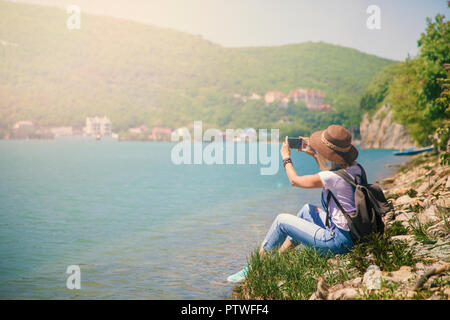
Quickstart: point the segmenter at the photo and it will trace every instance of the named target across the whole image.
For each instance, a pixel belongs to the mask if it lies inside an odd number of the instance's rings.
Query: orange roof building
[[[264,98],[265,102],[269,104],[272,103],[277,100],[281,100],[281,99],[286,96],[281,92],[276,90],[274,91],[270,91],[266,93]]]

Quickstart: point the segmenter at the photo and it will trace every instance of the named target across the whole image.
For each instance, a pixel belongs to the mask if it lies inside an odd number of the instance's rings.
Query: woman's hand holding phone
[[[286,136],[281,148],[280,151],[282,159],[284,160],[288,158],[290,158],[290,149],[288,141],[288,136]]]
[[[299,138],[303,140],[303,142],[302,149],[296,149],[299,151],[304,152],[314,157],[314,158],[316,157],[316,153],[314,149],[309,145],[309,138],[304,138],[306,137],[299,136]]]
[[[306,137],[299,136],[299,139],[302,141],[301,148],[296,148],[297,150],[298,151],[306,153],[311,156],[315,158],[317,161],[317,155],[315,151],[309,144],[309,138],[304,138]],[[289,145],[289,140],[288,136],[286,136],[284,141],[280,150],[281,155],[283,160],[289,158],[290,156],[290,151],[291,149]],[[290,140],[295,140],[299,141],[296,139],[292,139]]]

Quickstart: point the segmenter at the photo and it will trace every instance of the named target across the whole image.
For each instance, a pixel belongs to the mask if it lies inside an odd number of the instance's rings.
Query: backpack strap
[[[326,206],[326,227],[329,227],[329,205],[331,198],[332,197],[336,204],[343,214],[348,215],[346,211],[345,211],[340,203],[335,196],[331,191],[332,190],[328,190]]]
[[[341,169],[333,172],[342,178],[347,182],[353,186],[354,187],[358,186],[357,185],[356,176],[354,180],[353,179],[344,169]]]
[[[332,197],[336,204],[343,214],[348,215],[348,213],[344,210],[342,206],[335,196],[331,191],[332,190],[328,190],[326,206],[326,226],[329,227],[329,205],[331,198]],[[358,184],[356,175],[354,179],[347,173],[345,169],[340,169],[338,170],[330,170],[332,171],[342,178],[351,185],[353,190],[355,191],[355,189]],[[360,175],[362,183],[367,184],[367,180],[365,171],[363,167],[358,163],[357,164],[361,170],[361,175]]]
[[[329,205],[331,197],[331,192],[330,190],[326,190],[328,191],[327,195],[326,206],[326,216],[325,223],[326,227],[329,227]]]
[[[333,172],[340,176],[342,178],[350,184],[352,185],[353,189],[359,184],[357,178],[358,177],[360,177],[360,180],[361,184],[368,184],[367,179],[367,177],[364,169],[358,162],[357,165],[360,169],[361,173],[360,174],[356,174],[354,179],[347,173],[345,169],[333,170]]]
[[[364,168],[358,163],[357,164],[361,171],[361,173],[360,177],[363,184],[368,184],[367,176]]]

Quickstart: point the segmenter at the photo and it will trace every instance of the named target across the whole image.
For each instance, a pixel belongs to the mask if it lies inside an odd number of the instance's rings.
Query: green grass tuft
[[[362,293],[358,300],[402,300],[405,298],[396,294],[396,290],[399,288],[399,284],[394,282],[387,281],[381,278],[381,288],[378,290],[368,290],[364,287]]]
[[[450,232],[450,223],[449,219],[450,215],[450,211],[449,209],[438,205],[437,208],[442,218],[443,223],[444,221],[445,230],[448,232]]]
[[[389,237],[390,236],[404,235],[408,234],[409,228],[404,226],[403,225],[401,221],[395,221],[390,225],[389,229],[385,230]]]
[[[414,266],[417,260],[414,256],[414,253],[405,242],[395,241],[390,238],[391,234],[389,232],[383,235],[377,234],[373,234],[366,237],[366,241],[363,243],[356,244],[353,248],[347,255],[350,260],[349,266],[356,268],[359,272],[364,273],[370,265],[374,264],[380,267],[381,270],[388,271],[393,271],[398,270],[402,265],[410,266]]]
[[[262,260],[261,256],[256,252],[249,258],[249,271],[246,279],[238,291],[240,298],[263,299],[289,300],[308,299],[316,289],[317,283],[317,277],[323,276],[327,284],[331,285],[348,280],[350,278],[344,268],[337,268],[328,262],[329,256],[322,255],[312,248],[308,247],[303,247],[299,249],[288,250],[284,253],[272,252],[267,253]]]
[[[409,189],[406,193],[409,197],[413,198],[417,196],[418,192],[415,190],[411,188],[412,189]]]
[[[416,240],[425,244],[432,244],[436,242],[436,241],[433,237],[428,234],[427,229],[429,227],[434,223],[431,222],[423,224],[418,218],[415,214],[412,219],[410,219],[409,223],[409,227]]]

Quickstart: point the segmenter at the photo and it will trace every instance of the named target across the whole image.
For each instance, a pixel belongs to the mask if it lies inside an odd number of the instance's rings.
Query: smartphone
[[[300,138],[292,138],[288,137],[288,143],[290,148],[293,149],[303,149],[303,140]]]

